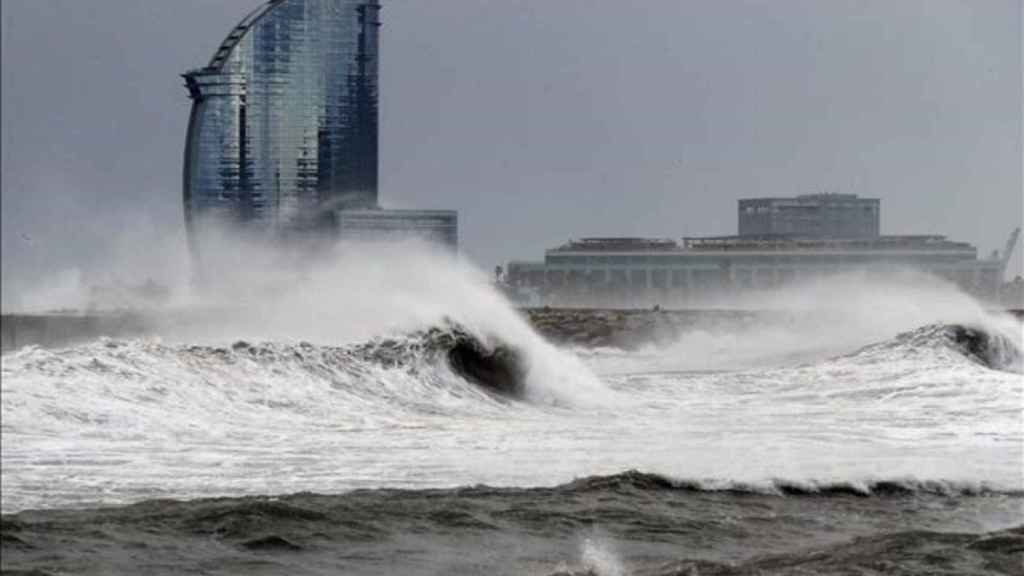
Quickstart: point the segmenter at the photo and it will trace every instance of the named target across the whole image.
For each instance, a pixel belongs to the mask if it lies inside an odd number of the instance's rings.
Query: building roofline
[[[206,68],[219,71],[223,69],[224,64],[238,44],[255,24],[275,8],[288,0],[269,0],[267,3],[253,10],[237,25],[231,31],[214,54]]]
[[[765,243],[801,243],[884,242],[907,241],[934,242],[953,242],[944,235],[930,234],[914,234],[840,237],[836,236],[806,236],[790,234],[763,234],[761,235],[726,235],[716,236],[682,237],[683,241],[733,242],[752,243],[760,242]]]
[[[790,237],[781,236],[771,237],[720,236],[700,237],[684,237],[681,244],[670,240],[623,238],[619,243],[613,238],[593,239],[589,242],[572,240],[565,244],[545,250],[545,254],[643,253],[647,254],[660,253],[727,253],[757,251],[780,251],[833,250],[848,251],[853,250],[886,251],[915,250],[976,252],[977,248],[969,243],[950,240],[942,235],[884,235],[879,237],[845,238]]]
[[[228,34],[214,53],[207,65],[201,68],[188,70],[182,75],[188,83],[192,77],[205,74],[213,74],[222,71],[224,65],[237,46],[254,25],[274,9],[289,0],[270,0],[248,13]],[[190,86],[190,93],[193,91]]]
[[[813,194],[803,194],[792,196],[773,196],[755,197],[739,198],[738,203],[750,202],[787,201],[835,200],[850,200],[876,202],[880,202],[880,198],[864,197],[854,194],[819,193]]]
[[[425,215],[444,214],[456,214],[459,210],[447,209],[417,209],[413,208],[409,209],[373,208],[343,208],[336,211],[339,215],[370,215],[389,214],[402,215],[421,214]]]
[[[208,64],[203,68],[186,72],[185,77],[201,73],[220,72],[235,48],[252,28],[263,18],[274,9],[288,1],[289,0],[269,0],[264,4],[254,9],[241,20],[229,33],[218,47]],[[364,4],[379,7],[379,0],[367,0]]]

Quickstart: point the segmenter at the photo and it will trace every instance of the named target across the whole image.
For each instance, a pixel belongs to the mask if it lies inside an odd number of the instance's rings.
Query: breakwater
[[[718,309],[611,309],[554,308],[524,308],[520,311],[540,334],[552,342],[576,346],[629,348],[646,343],[668,340],[690,328],[738,328],[767,320],[786,322],[798,321],[800,317],[815,314],[811,312],[796,314],[790,311]],[[210,318],[212,314],[116,312],[92,313],[3,314],[0,318],[0,349],[7,351],[31,345],[46,347],[60,347],[104,337],[127,338],[156,335],[169,326],[184,327]],[[1006,311],[1024,321],[1024,310],[1013,309]]]
[[[759,321],[792,319],[789,312],[754,310],[700,309],[666,310],[662,309],[585,309],[563,308],[536,308],[522,310],[531,325],[543,336],[553,342],[572,346],[630,348],[640,345],[672,340],[682,332],[697,327],[704,329],[740,328]]]

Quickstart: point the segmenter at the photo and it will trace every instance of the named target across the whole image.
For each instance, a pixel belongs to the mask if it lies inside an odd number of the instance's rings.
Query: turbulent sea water
[[[486,349],[508,345],[524,360],[522,394],[498,394],[453,370],[442,335],[451,330],[446,324],[351,344],[328,345],[281,339],[201,345],[187,342],[103,339],[62,349],[26,348],[2,356],[2,568],[47,573],[360,574],[1020,574],[1024,557],[1024,423],[1019,320],[981,315],[973,326],[928,322],[869,342],[828,336],[851,328],[842,324],[747,326],[741,331],[688,331],[668,345],[615,348],[560,348],[537,337],[521,321],[466,329]]]

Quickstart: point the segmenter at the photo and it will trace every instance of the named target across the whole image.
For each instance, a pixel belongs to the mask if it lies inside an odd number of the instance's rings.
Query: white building
[[[680,306],[719,301],[728,296],[748,292],[775,289],[853,271],[879,276],[897,270],[911,269],[944,278],[981,299],[997,298],[1012,243],[1002,258],[978,259],[976,248],[970,244],[951,241],[942,236],[884,236],[850,239],[758,238],[734,237],[685,238],[682,242],[633,238],[586,238],[547,250],[544,262],[509,262],[507,281],[516,291],[539,294],[545,304],[568,304],[602,306],[661,305]]]

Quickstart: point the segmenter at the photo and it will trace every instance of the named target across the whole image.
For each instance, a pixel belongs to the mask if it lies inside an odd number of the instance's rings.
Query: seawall
[[[536,330],[548,339],[557,343],[589,347],[607,346],[627,349],[661,341],[671,341],[689,329],[714,330],[725,329],[733,331],[755,324],[769,323],[779,325],[815,319],[819,313],[812,311],[709,309],[660,310],[656,309],[584,309],[562,308],[536,308],[522,310]],[[1005,311],[1024,321],[1024,309],[1010,309]]]
[[[520,311],[540,334],[556,343],[593,347],[608,346],[625,348],[671,338],[690,327],[711,328],[741,328],[745,325],[771,320],[783,322],[796,320],[800,316],[788,311],[706,309],[671,310],[631,309],[531,308]],[[87,314],[62,313],[46,314],[0,314],[0,349],[5,352],[27,346],[60,347],[104,337],[127,338],[159,334],[158,325],[186,326],[203,318],[209,320],[210,314],[151,315],[129,312]],[[1019,319],[1024,320],[1024,309],[1007,310]]]

